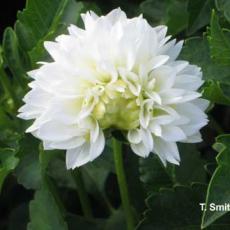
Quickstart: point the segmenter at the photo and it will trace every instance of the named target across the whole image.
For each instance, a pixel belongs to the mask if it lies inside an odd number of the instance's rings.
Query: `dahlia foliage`
[[[146,157],[152,152],[158,155],[163,163],[170,162],[174,164],[179,164],[180,158],[176,142],[186,142],[193,143],[201,141],[200,129],[207,124],[207,117],[204,111],[208,105],[208,101],[200,98],[202,94],[197,91],[202,84],[202,73],[200,68],[185,61],[177,59],[183,45],[182,41],[176,43],[176,39],[170,40],[171,36],[167,36],[167,26],[151,27],[145,19],[141,16],[129,19],[123,11],[117,9],[104,16],[99,17],[92,11],[82,14],[84,29],[71,24],[68,28],[68,34],[59,35],[54,41],[47,41],[44,45],[53,60],[49,62],[42,62],[39,68],[28,73],[33,80],[29,85],[31,89],[24,98],[25,105],[21,107],[19,117],[25,119],[34,119],[33,124],[26,130],[43,141],[44,149],[66,149],[66,163],[68,169],[73,169],[94,160],[102,153],[105,146],[105,131],[120,130],[127,138],[134,153],[142,157]]]

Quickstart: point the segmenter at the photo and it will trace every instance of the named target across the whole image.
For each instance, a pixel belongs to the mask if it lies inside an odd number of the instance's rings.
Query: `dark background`
[[[16,20],[17,11],[20,10],[22,10],[24,8],[26,0],[6,0],[8,1],[4,1],[4,5],[3,2],[0,8],[0,33],[1,39],[4,29],[8,26],[13,26]]]

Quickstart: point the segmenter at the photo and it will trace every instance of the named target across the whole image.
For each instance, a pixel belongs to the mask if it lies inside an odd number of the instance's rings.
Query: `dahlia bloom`
[[[33,124],[26,130],[43,141],[44,149],[66,149],[66,163],[68,169],[73,169],[97,158],[103,151],[105,144],[105,130],[121,130],[126,136],[134,153],[142,157],[146,157],[152,152],[158,155],[165,165],[167,161],[179,165],[180,158],[176,142],[186,142],[193,143],[202,141],[199,130],[207,123],[207,117],[204,112],[209,102],[200,98],[201,94],[197,90],[202,84],[202,73],[199,67],[190,64],[186,61],[176,60],[181,50],[183,42],[176,43],[175,39],[170,41],[170,36],[166,36],[167,30],[166,26],[151,27],[142,16],[128,19],[123,11],[116,9],[105,16],[98,17],[93,11],[82,15],[84,30],[74,25],[69,26],[67,35],[59,35],[54,42],[45,42],[44,46],[52,58],[53,62],[42,62],[40,68],[27,73],[33,80],[29,85],[31,89],[24,98],[25,105],[19,109],[19,117],[25,119],[34,119]]]

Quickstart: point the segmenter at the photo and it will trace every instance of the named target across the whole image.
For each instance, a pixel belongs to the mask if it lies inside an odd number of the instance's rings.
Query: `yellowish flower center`
[[[101,128],[104,129],[111,128],[115,128],[123,130],[128,130],[136,128],[139,126],[139,119],[140,107],[137,103],[138,97],[132,94],[128,88],[127,84],[122,80],[120,79],[115,82],[105,87],[102,94],[100,95],[98,103],[94,106],[93,114],[94,118],[98,121]]]

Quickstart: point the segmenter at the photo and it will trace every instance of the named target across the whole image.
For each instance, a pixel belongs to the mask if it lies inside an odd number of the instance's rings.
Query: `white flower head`
[[[193,143],[201,141],[200,129],[207,124],[207,117],[204,112],[208,104],[206,100],[200,98],[201,94],[197,90],[202,84],[202,73],[199,67],[192,65],[185,61],[176,60],[182,48],[182,42],[176,43],[175,39],[169,41],[170,36],[166,36],[167,30],[166,26],[151,27],[142,16],[130,19],[126,17],[125,13],[119,9],[115,9],[105,16],[98,17],[95,13],[91,12],[82,15],[84,30],[74,25],[68,26],[69,35],[59,35],[54,42],[45,42],[45,47],[53,59],[53,62],[42,63],[41,67],[28,73],[34,80],[28,85],[32,88],[24,98],[25,105],[21,107],[19,117],[25,119],[35,119],[34,123],[26,130],[43,141],[44,149],[67,149],[66,158],[67,169],[73,169],[93,160],[102,153],[105,143],[104,130],[118,129],[125,133],[134,153],[142,157],[146,157],[152,152],[158,155],[165,165],[167,161],[178,165],[180,160],[176,142],[186,142]]]

